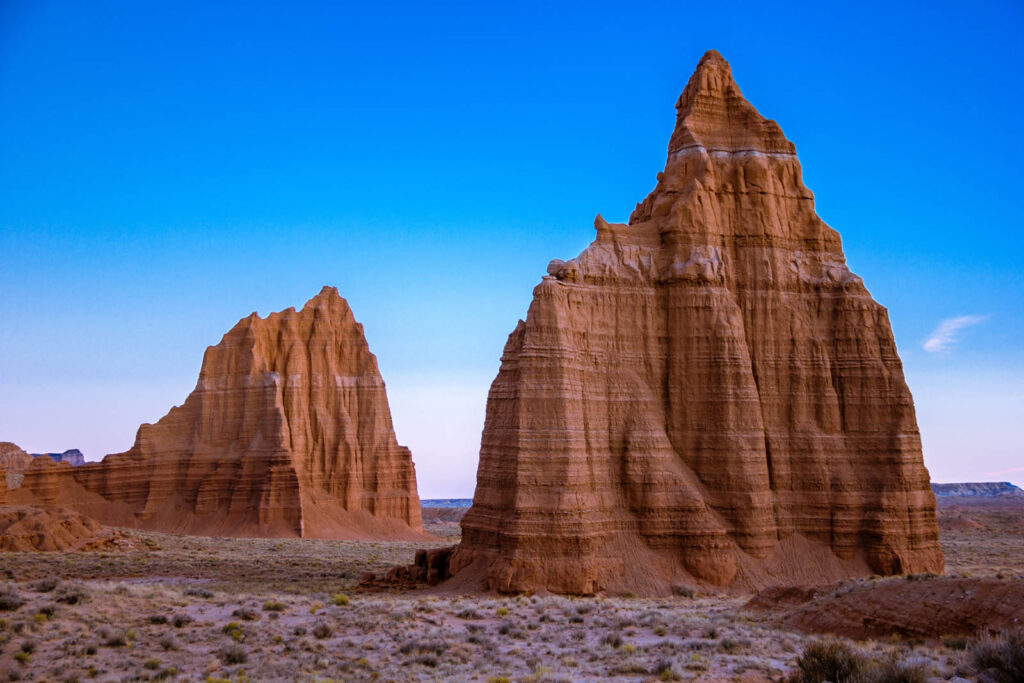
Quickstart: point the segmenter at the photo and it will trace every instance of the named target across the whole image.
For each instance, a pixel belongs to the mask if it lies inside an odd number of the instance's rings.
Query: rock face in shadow
[[[367,342],[346,301],[327,286],[300,311],[291,308],[262,319],[254,313],[243,319],[205,354],[197,386],[182,406],[175,407],[156,424],[142,424],[131,450],[76,467],[38,457],[26,471],[19,499],[73,508],[111,525],[132,526],[168,532],[222,535],[413,539],[424,536],[411,453],[396,442],[383,381]]]
[[[675,583],[755,588],[778,583],[820,583],[855,574],[941,571],[944,562],[937,540],[935,501],[923,461],[915,414],[886,311],[847,267],[839,235],[817,216],[791,141],[743,98],[723,57],[707,52],[678,100],[676,124],[656,187],[623,225],[596,218],[596,240],[572,261],[551,261],[526,316],[507,339],[500,370],[490,389],[473,506],[462,521],[463,540],[452,561],[452,569],[499,591],[668,593]]]

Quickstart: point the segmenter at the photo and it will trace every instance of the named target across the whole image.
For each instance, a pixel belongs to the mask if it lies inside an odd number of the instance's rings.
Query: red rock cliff
[[[666,593],[673,584],[702,583],[743,588],[778,583],[829,581],[852,574],[942,571],[933,500],[913,407],[886,313],[846,265],[839,235],[817,216],[791,141],[743,98],[723,57],[711,51],[704,56],[679,99],[665,170],[626,225],[608,224],[598,215],[596,240],[574,260],[551,262],[526,316],[510,336],[489,395],[474,502],[463,522],[463,541],[453,560],[453,569],[481,577],[486,586],[503,591],[545,589],[569,593],[626,590],[641,594]]]
[[[105,523],[181,533],[344,538],[415,538],[423,534],[414,469],[409,450],[396,442],[384,385],[374,357],[346,301],[327,286],[300,311],[290,309],[261,318],[254,313],[241,321],[205,354],[197,386],[181,407],[175,407],[157,423],[141,425],[132,450],[74,468],[41,457],[26,471],[23,496],[78,509]]]

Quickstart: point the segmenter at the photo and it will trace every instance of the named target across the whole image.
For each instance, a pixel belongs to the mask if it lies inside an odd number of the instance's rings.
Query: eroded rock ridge
[[[76,467],[39,457],[27,467],[22,490],[11,492],[28,501],[74,508],[108,524],[180,533],[343,538],[416,538],[422,536],[421,516],[411,453],[396,442],[383,380],[358,322],[335,288],[326,287],[299,312],[292,308],[261,318],[254,313],[243,319],[205,354],[197,386],[182,406],[175,407],[157,423],[141,425],[131,450]]]

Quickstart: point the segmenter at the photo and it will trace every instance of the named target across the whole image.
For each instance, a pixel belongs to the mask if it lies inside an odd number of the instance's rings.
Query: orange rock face
[[[383,382],[374,357],[346,301],[327,286],[298,312],[291,308],[262,319],[254,313],[240,321],[217,345],[207,349],[197,386],[182,406],[176,407],[155,424],[141,425],[132,450],[76,467],[39,457],[27,470],[19,499],[72,507],[105,523],[178,533],[339,538],[417,538],[424,535],[411,453],[396,442]]]
[[[97,539],[105,530],[100,524],[85,515],[59,508],[47,508],[36,506],[0,506],[0,551],[24,552],[29,551],[63,551],[80,549]]]
[[[15,444],[10,442],[0,442],[0,466],[6,473],[6,486],[10,488],[15,488],[20,486],[24,472],[33,461],[33,457]]]
[[[608,224],[598,215],[596,241],[570,262],[552,261],[526,316],[509,337],[488,401],[475,496],[451,567],[501,591],[666,593],[675,584],[698,583],[747,588],[783,583],[828,581],[855,574],[942,571],[935,512],[913,406],[887,316],[846,264],[839,235],[817,216],[791,141],[743,98],[724,59],[709,51],[680,96],[665,171],[626,225]]]

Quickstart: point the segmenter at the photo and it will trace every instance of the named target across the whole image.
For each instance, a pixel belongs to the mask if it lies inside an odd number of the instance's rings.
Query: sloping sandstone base
[[[0,551],[24,552],[29,551],[61,551],[76,550],[96,540],[106,531],[102,525],[87,516],[68,510],[57,508],[44,508],[36,506],[22,506],[0,505]]]

